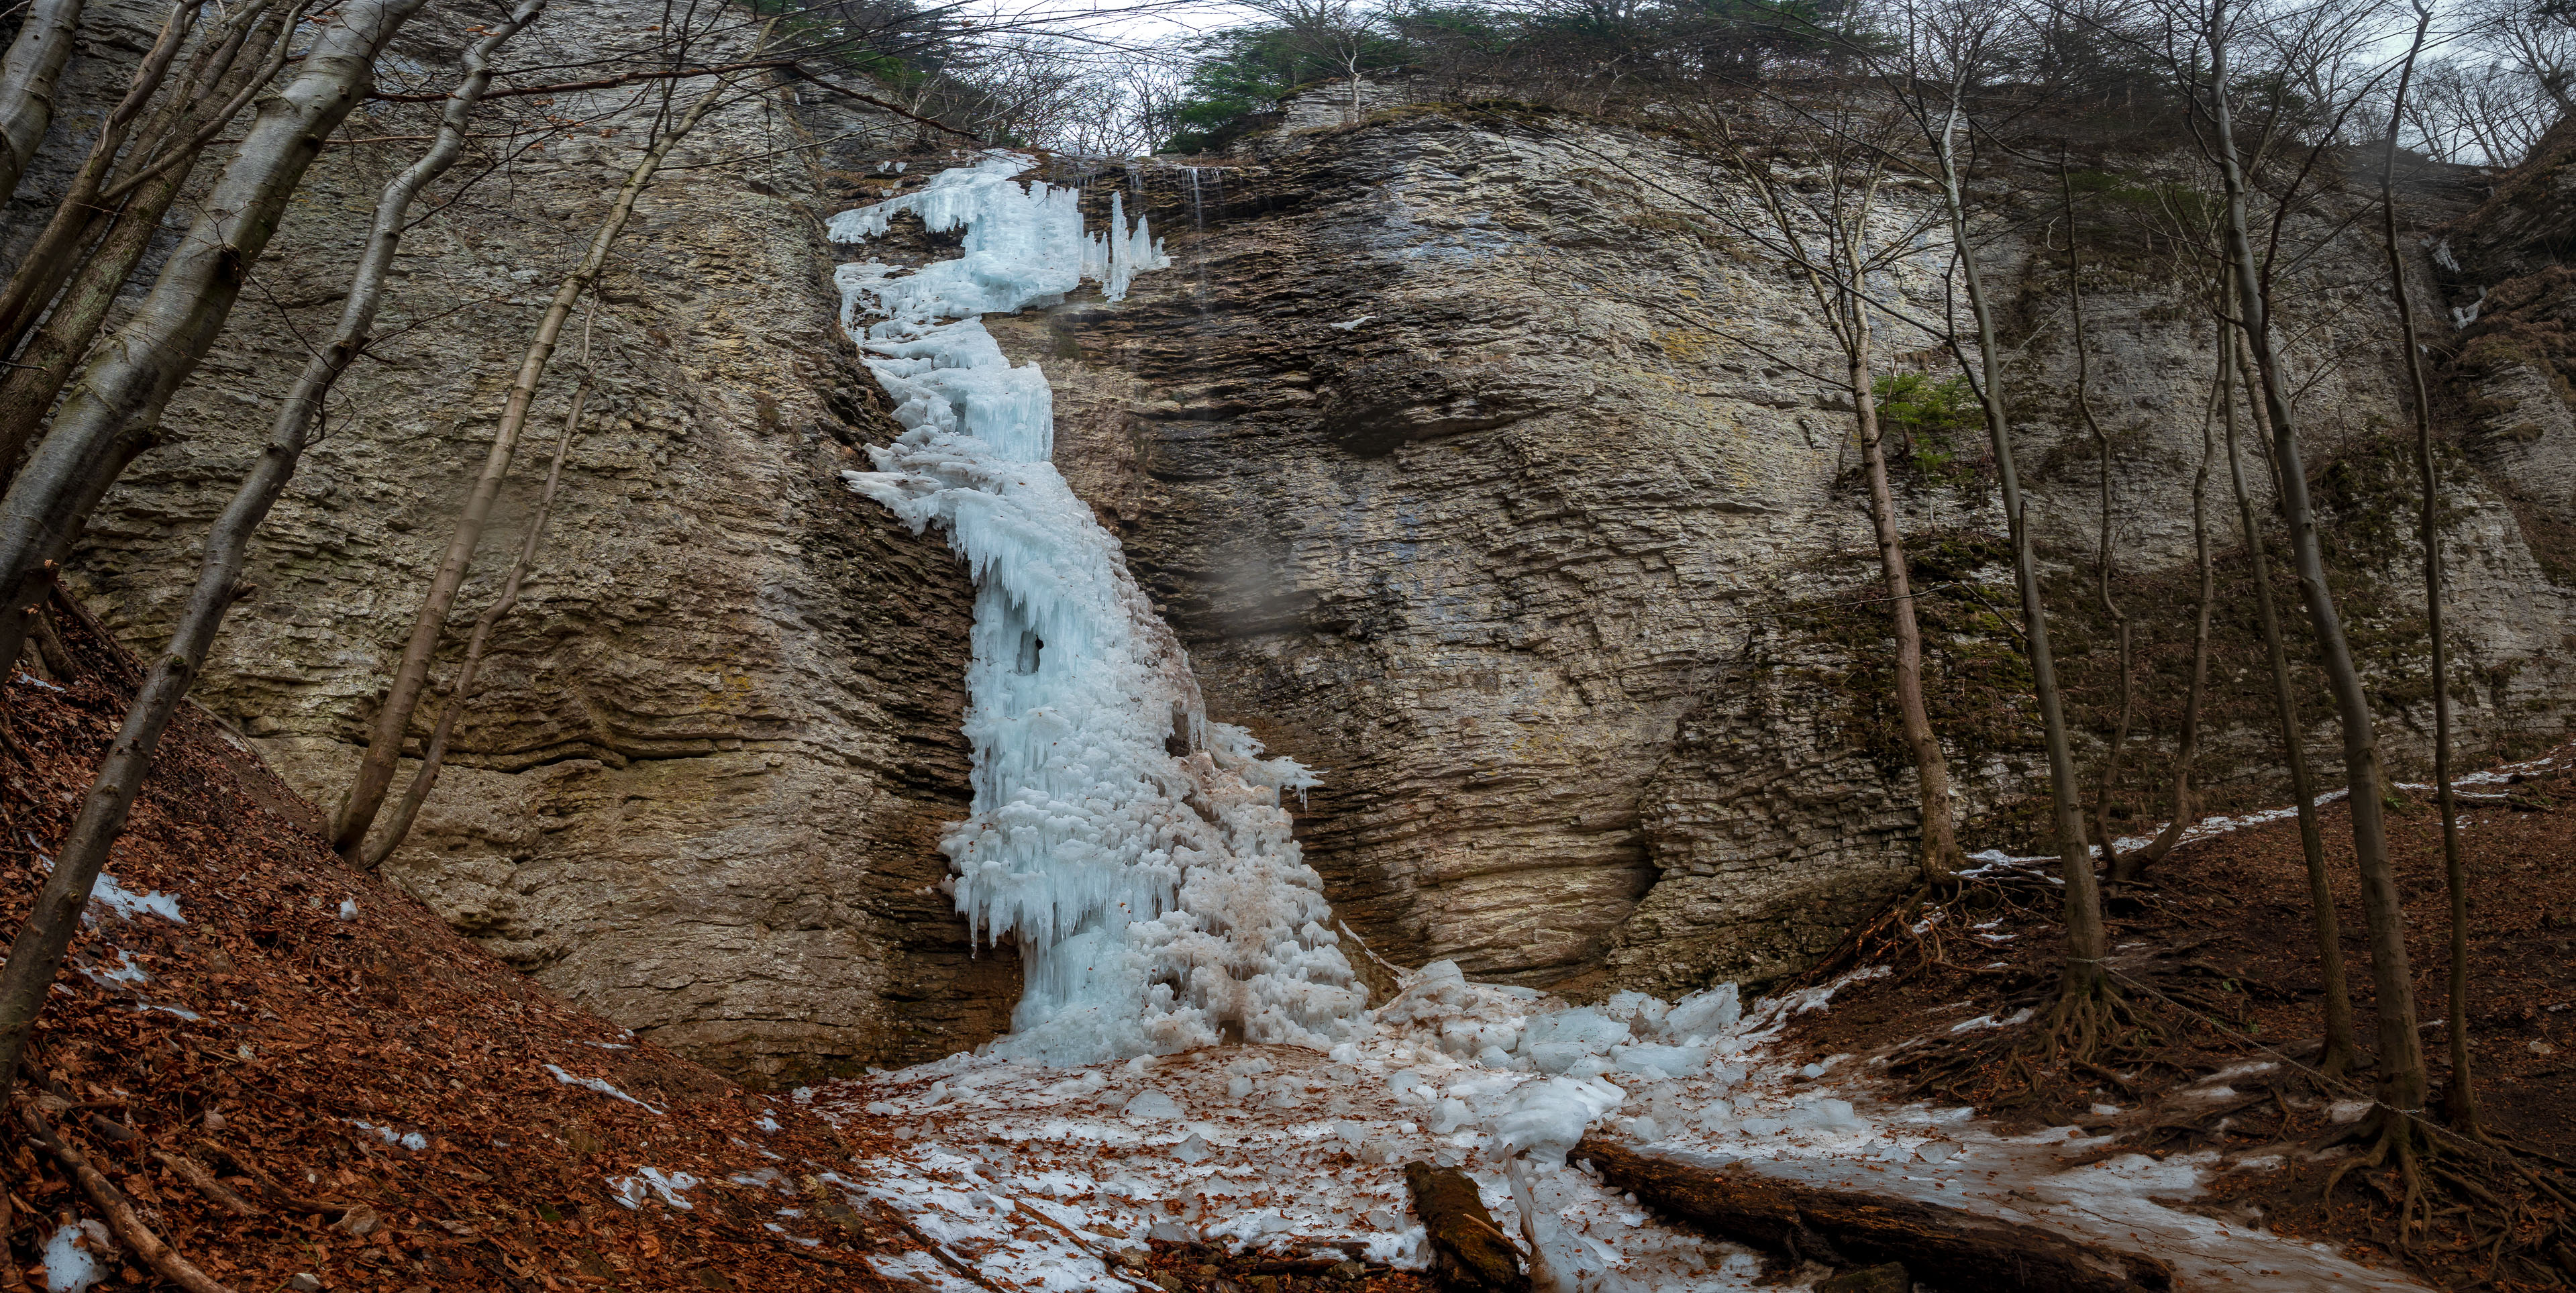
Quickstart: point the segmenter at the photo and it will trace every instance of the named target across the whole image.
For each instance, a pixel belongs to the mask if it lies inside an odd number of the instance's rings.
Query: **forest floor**
[[[386,882],[346,866],[324,844],[321,817],[220,725],[191,707],[171,727],[30,1047],[29,1081],[56,1099],[55,1126],[134,1200],[147,1224],[178,1253],[238,1293],[284,1289],[544,1293],[581,1289],[864,1290],[997,1285],[954,1278],[955,1246],[936,1243],[850,1181],[899,1148],[880,1121],[862,1114],[826,1121],[794,1097],[759,1094],[550,995]],[[77,675],[0,682],[0,929],[19,928],[139,677],[134,661],[82,622],[62,623]],[[36,1290],[167,1288],[107,1234],[97,1208],[12,1119],[0,1124],[0,1181],[12,1204],[0,1229],[0,1256]],[[1297,1265],[1190,1244],[1140,1243],[1121,1257],[1144,1278],[1273,1293],[1319,1287],[1354,1293],[1425,1293],[1426,1279],[1371,1263]],[[180,1167],[199,1168],[246,1211],[188,1182]]]
[[[550,996],[383,881],[344,866],[321,841],[318,816],[216,724],[192,708],[172,728],[46,1011],[29,1056],[30,1080],[69,1102],[56,1125],[139,1204],[148,1223],[183,1256],[234,1290],[563,1290],[575,1288],[841,1290],[893,1287],[866,1260],[919,1246],[854,1214],[815,1178],[870,1148],[864,1127],[834,1128],[787,1100],[764,1097]],[[132,691],[134,664],[74,624],[65,624],[84,672],[52,683],[20,675],[0,688],[0,928],[18,928]],[[146,1288],[158,1283],[89,1219],[102,1214],[12,1120],[0,1135],[0,1171],[14,1205],[5,1258],[36,1287]],[[249,1206],[246,1214],[189,1185],[175,1164],[199,1164]]]
[[[2328,1204],[2320,1190],[2347,1150],[2313,1150],[2366,1113],[2377,1024],[2346,807],[2337,801],[2319,812],[2365,1067],[2332,1080],[2320,1077],[2322,977],[2297,822],[2287,815],[2182,844],[2156,866],[2146,887],[2111,899],[2111,970],[2154,1027],[2080,1079],[2030,1085],[1996,1062],[1957,1066],[1959,1036],[1989,1037],[1989,1060],[2037,1025],[2016,1019],[2015,1005],[2039,1004],[2063,967],[2063,927],[2052,863],[1990,863],[1966,899],[1910,929],[1889,923],[1848,954],[1898,973],[1843,990],[1834,1010],[1801,1016],[1780,1044],[1787,1059],[1864,1056],[1897,1080],[1894,1095],[1970,1104],[2004,1129],[2080,1128],[2083,1148],[2070,1162],[2130,1152],[2197,1165],[2204,1186],[2185,1207],[2289,1237],[2331,1243],[2361,1265],[2398,1269],[2450,1288],[2525,1288],[2445,1224],[2405,1252],[2394,1240],[2394,1170],[2348,1176]],[[2455,782],[2472,909],[2468,965],[2471,1066],[2487,1126],[2528,1151],[2576,1161],[2576,745]],[[2407,906],[2410,963],[2421,1027],[2437,1093],[2447,1081],[2448,921],[2439,814],[2426,787],[2390,817],[2393,854]]]

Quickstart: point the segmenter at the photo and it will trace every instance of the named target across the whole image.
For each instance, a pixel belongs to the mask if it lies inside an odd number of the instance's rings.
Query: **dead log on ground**
[[[1454,1293],[1529,1293],[1532,1284],[1523,1270],[1518,1249],[1484,1206],[1477,1185],[1461,1171],[1415,1162],[1406,1165],[1405,1176],[1413,1208],[1424,1224],[1433,1249],[1433,1273],[1443,1288]]]
[[[1570,1159],[1589,1162],[1607,1185],[1634,1194],[1639,1202],[1717,1238],[1751,1245],[1801,1261],[1815,1261],[1841,1267],[1900,1263],[1913,1279],[1937,1289],[1974,1290],[2014,1289],[2026,1293],[2133,1293],[2171,1288],[2171,1269],[2156,1258],[2079,1243],[2039,1228],[1890,1196],[1802,1185],[1743,1170],[1708,1169],[1647,1155],[1593,1132],[1577,1144]]]

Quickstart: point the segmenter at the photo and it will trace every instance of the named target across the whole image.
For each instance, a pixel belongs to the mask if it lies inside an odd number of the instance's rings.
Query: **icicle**
[[[964,227],[963,256],[908,272],[872,262],[840,266],[845,324],[907,431],[893,446],[870,449],[880,470],[847,479],[920,530],[937,523],[978,584],[965,732],[974,750],[972,814],[945,835],[959,909],[981,937],[1013,933],[1023,951],[1025,990],[1002,1050],[1059,1064],[1211,1045],[1232,1031],[1246,1040],[1326,1046],[1365,1026],[1364,995],[1339,949],[1318,875],[1302,861],[1280,793],[1315,786],[1315,775],[1288,759],[1268,759],[1243,729],[1210,722],[1184,652],[1127,570],[1119,546],[1052,467],[1052,395],[1038,366],[1012,367],[978,316],[1056,302],[1086,278],[1117,301],[1135,274],[1170,265],[1141,215],[1130,227],[1116,191],[1107,230],[1084,231],[1076,189],[1013,181],[1031,159],[994,152],[974,166],[943,171],[916,193],[833,218],[831,237],[852,242],[883,234],[894,211],[914,211],[933,231]]]

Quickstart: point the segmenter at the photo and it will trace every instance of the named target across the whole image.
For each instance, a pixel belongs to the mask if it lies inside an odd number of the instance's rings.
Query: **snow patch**
[[[426,1150],[429,1146],[429,1139],[420,1132],[398,1132],[393,1128],[355,1119],[349,1119],[350,1124],[375,1134],[386,1143],[417,1152]]]
[[[43,1284],[49,1293],[81,1293],[106,1279],[108,1270],[97,1254],[109,1254],[115,1252],[110,1235],[103,1223],[90,1219],[81,1223],[60,1225],[46,1241],[43,1250]]]
[[[684,1210],[694,1210],[694,1204],[684,1197],[684,1192],[704,1183],[699,1179],[685,1172],[666,1173],[652,1166],[641,1166],[636,1175],[618,1178],[604,1178],[617,1202],[630,1210],[636,1210],[648,1196],[656,1196],[669,1206]]]
[[[660,1109],[628,1094],[602,1079],[575,1076],[551,1062],[541,1066],[563,1084],[579,1086],[628,1103],[634,1104],[658,1115],[664,1112]]]

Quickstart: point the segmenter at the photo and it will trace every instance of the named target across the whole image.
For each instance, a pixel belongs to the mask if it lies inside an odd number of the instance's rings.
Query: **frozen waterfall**
[[[1316,784],[1292,759],[1266,759],[1247,731],[1209,720],[1185,653],[1126,568],[1120,548],[1054,468],[1051,390],[1036,364],[1013,368],[979,316],[1056,303],[1088,279],[1119,301],[1134,275],[1170,265],[1140,214],[1131,227],[1115,194],[1107,231],[1086,234],[1077,190],[1015,180],[1034,160],[997,150],[911,194],[834,217],[830,236],[851,243],[884,235],[897,212],[917,215],[933,232],[965,228],[962,256],[911,270],[868,262],[839,268],[846,326],[906,431],[892,446],[871,448],[879,470],[846,474],[852,488],[886,505],[917,531],[936,523],[971,569],[977,588],[965,731],[973,747],[973,811],[945,835],[957,904],[981,938],[1014,937],[1027,982],[1002,1051],[1064,1065],[1181,1050],[1229,1039],[1327,1046],[1365,1028],[1365,997],[1339,947],[1317,874],[1303,862],[1280,794]]]

